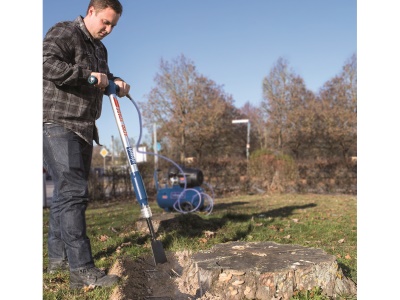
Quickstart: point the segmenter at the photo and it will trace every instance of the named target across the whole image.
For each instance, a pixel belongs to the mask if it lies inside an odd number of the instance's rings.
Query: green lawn
[[[166,251],[190,250],[195,251],[209,248],[216,244],[231,241],[271,241],[282,244],[295,244],[307,247],[320,248],[336,257],[339,265],[345,275],[357,283],[357,197],[352,195],[284,194],[280,195],[250,195],[221,198],[215,198],[213,212],[209,216],[204,213],[184,214],[175,213],[179,225],[164,231],[158,237]],[[88,234],[91,240],[93,253],[96,265],[101,268],[109,269],[119,257],[126,256],[134,258],[151,253],[149,234],[137,232],[135,223],[140,215],[139,206],[134,199],[130,201],[118,201],[103,203],[91,203],[86,213]],[[70,291],[67,272],[53,275],[46,274],[47,262],[47,235],[49,210],[44,208],[43,213],[43,299],[108,299],[113,288],[89,290]],[[163,212],[156,202],[149,202],[154,216]],[[205,238],[204,231],[212,231],[217,234],[212,238]],[[306,296],[298,299],[325,299],[323,298]]]

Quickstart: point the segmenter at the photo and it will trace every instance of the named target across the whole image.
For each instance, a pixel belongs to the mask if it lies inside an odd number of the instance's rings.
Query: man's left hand
[[[118,87],[119,85],[119,90],[118,95],[119,97],[123,97],[127,95],[129,93],[130,89],[130,85],[127,83],[121,80],[115,80],[114,82]]]

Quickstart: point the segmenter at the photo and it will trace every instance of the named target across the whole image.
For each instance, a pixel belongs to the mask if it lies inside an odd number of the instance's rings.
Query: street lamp
[[[249,160],[249,156],[250,140],[250,123],[249,119],[241,119],[237,120],[232,120],[232,124],[245,123],[247,123],[247,138],[246,151],[246,155],[247,161]]]

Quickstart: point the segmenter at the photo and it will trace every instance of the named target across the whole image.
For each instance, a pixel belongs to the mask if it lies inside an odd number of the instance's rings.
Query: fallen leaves
[[[106,242],[109,238],[107,235],[101,235],[98,239],[102,242]]]
[[[209,241],[205,238],[199,238],[199,242],[202,243],[206,243]]]
[[[268,228],[275,231],[279,231],[279,227],[278,227],[275,225],[272,225],[268,226]]]
[[[121,252],[122,248],[127,247],[132,245],[132,243],[130,242],[125,242],[127,243],[122,243],[121,245],[117,247],[116,252],[119,253]]]
[[[352,258],[349,254],[346,254],[344,257],[344,259],[349,260],[353,259]],[[336,257],[340,259],[341,257],[342,259],[342,255],[340,254],[336,254]]]
[[[199,242],[202,243],[207,243],[209,239],[216,237],[216,232],[210,231],[204,231],[203,233],[205,237],[201,238],[199,238]]]
[[[84,286],[82,289],[84,293],[90,292],[90,291],[94,290],[95,286],[96,285],[90,285],[88,286]]]

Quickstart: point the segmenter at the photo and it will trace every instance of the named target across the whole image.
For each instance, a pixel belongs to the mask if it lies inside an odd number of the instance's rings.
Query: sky
[[[154,84],[153,79],[158,70],[160,58],[170,60],[182,54],[192,60],[200,73],[224,86],[224,91],[233,96],[237,107],[248,101],[256,105],[261,99],[261,83],[279,57],[285,57],[294,71],[304,79],[308,88],[315,92],[327,81],[340,72],[345,61],[357,50],[358,70],[358,163],[357,262],[358,298],[393,299],[393,289],[369,288],[383,286],[397,286],[397,276],[379,276],[400,267],[397,257],[399,201],[398,191],[400,162],[398,158],[399,94],[400,44],[398,40],[400,24],[398,3],[391,0],[363,0],[359,1],[349,0],[249,0],[245,1],[231,0],[123,0],[124,13],[113,33],[103,40],[109,50],[110,69],[132,85],[131,95],[142,102]],[[20,298],[31,299],[42,294],[42,239],[43,225],[42,214],[43,180],[42,175],[42,43],[45,32],[54,23],[61,20],[72,20],[80,14],[85,15],[87,0],[21,0],[2,3],[2,66],[0,74],[3,89],[0,128],[2,135],[2,204],[0,223],[2,234],[1,266],[8,273],[6,283],[9,292],[16,292]],[[118,136],[110,107],[105,98],[103,114],[99,122],[101,140],[108,146],[111,134]],[[132,119],[132,129],[128,126],[129,136],[137,136],[136,111],[127,99],[120,100],[128,105],[123,111],[125,119]],[[20,280],[21,270],[29,270],[29,276]]]
[[[147,101],[146,96],[155,85],[154,78],[159,70],[161,58],[171,62],[182,54],[193,62],[199,73],[221,85],[226,93],[233,96],[235,107],[240,108],[248,101],[257,107],[262,99],[262,80],[269,72],[280,56],[285,58],[294,72],[302,77],[310,90],[317,92],[325,82],[341,72],[341,68],[350,57],[357,52],[357,3],[353,0],[331,0],[281,1],[259,0],[242,1],[236,0],[203,0],[199,1],[177,0],[149,0],[143,1],[121,0],[124,10],[118,24],[110,35],[102,40],[108,49],[110,70],[114,75],[118,75],[131,85],[131,95],[136,102]],[[73,20],[79,15],[85,16],[88,1],[76,0],[43,0],[43,37],[49,28],[58,21]],[[100,134],[100,142],[111,150],[111,136],[120,139],[108,97],[104,96],[102,116],[97,122]],[[126,97],[119,100],[129,136],[137,142],[139,135],[138,113]],[[151,135],[144,130],[142,140],[151,141]]]

